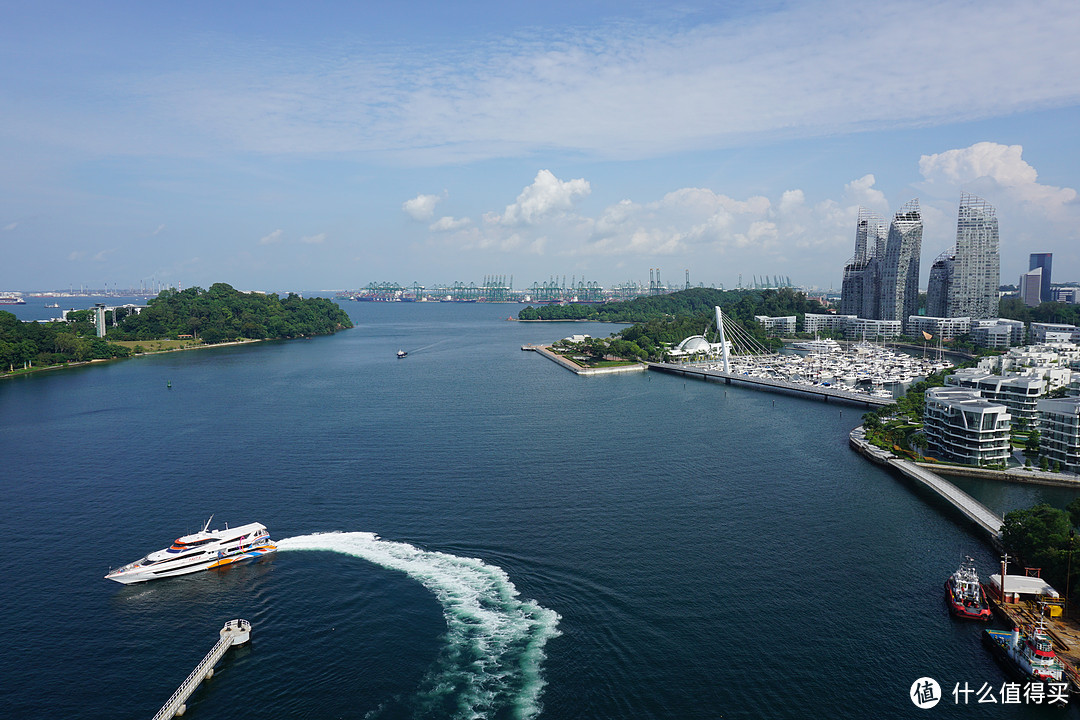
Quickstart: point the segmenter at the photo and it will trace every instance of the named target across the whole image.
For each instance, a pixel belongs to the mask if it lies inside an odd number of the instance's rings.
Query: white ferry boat
[[[220,530],[208,530],[212,516],[201,531],[177,538],[170,547],[154,552],[136,561],[110,571],[104,578],[124,584],[129,584],[192,573],[198,571],[221,567],[244,560],[256,558],[273,553],[277,548],[271,540],[266,527],[259,523],[251,523],[235,528]]]

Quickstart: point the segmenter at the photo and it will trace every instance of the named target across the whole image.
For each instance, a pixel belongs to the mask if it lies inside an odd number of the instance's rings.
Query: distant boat
[[[59,303],[53,303],[51,304],[45,304],[44,307],[47,308],[58,308],[60,307]]]
[[[402,359],[406,357],[408,353],[406,352],[408,351],[400,350],[398,351],[397,352],[397,357],[398,359]]]

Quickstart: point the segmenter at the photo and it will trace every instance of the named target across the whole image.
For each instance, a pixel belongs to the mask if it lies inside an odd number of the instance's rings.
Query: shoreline
[[[203,344],[160,350],[150,351],[131,355],[127,357],[99,358],[84,361],[37,367],[32,367],[12,372],[0,372],[0,380],[33,375],[34,373],[53,371],[82,367],[94,364],[107,363],[138,358],[152,355],[220,347],[244,345],[267,341],[271,339],[248,339],[237,341],[230,341],[221,343]]]

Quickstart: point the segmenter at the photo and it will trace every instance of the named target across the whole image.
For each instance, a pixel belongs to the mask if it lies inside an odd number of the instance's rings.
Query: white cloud
[[[166,225],[164,224],[160,224],[151,234],[151,236],[156,236],[166,229]]]
[[[276,229],[267,235],[262,237],[259,241],[259,245],[264,245],[277,244],[281,242],[283,238],[283,229]]]
[[[442,232],[458,230],[471,224],[470,218],[462,218],[456,219],[450,216],[445,216],[429,226],[430,231]]]
[[[581,178],[562,182],[549,170],[543,169],[538,172],[533,183],[525,188],[519,195],[515,203],[507,206],[499,221],[505,225],[533,224],[553,213],[568,211],[572,208],[575,199],[587,196],[591,190],[589,182]]]
[[[402,205],[402,209],[414,219],[418,221],[429,221],[434,215],[435,205],[440,201],[441,197],[437,195],[431,195],[419,194],[415,198],[405,201]]]
[[[5,231],[11,231],[15,230],[20,223],[16,221],[4,226],[3,229]]]
[[[309,236],[305,236],[300,238],[300,242],[304,244],[321,244],[325,241],[327,237],[327,233],[320,233],[320,234]]]
[[[867,174],[858,179],[846,184],[844,188],[846,197],[858,205],[883,214],[889,207],[884,193],[874,187],[876,180],[874,174]]]
[[[801,3],[776,3],[730,13],[614,22],[589,27],[521,29],[512,40],[465,40],[457,50],[409,41],[354,46],[338,43],[283,47],[239,40],[180,45],[168,72],[155,69],[100,77],[85,93],[102,101],[72,108],[69,97],[8,104],[19,111],[0,109],[0,120],[13,134],[119,153],[197,153],[224,147],[258,153],[377,153],[400,162],[453,163],[488,157],[520,157],[542,150],[573,149],[589,156],[620,159],[650,157],[681,150],[732,147],[752,136],[818,136],[880,128],[913,127],[1013,114],[1027,110],[1073,106],[1080,91],[1080,47],[1080,15],[1073,0],[987,0],[978,4],[899,0],[869,9],[857,0],[812,0]],[[967,83],[940,69],[963,67]],[[431,220],[421,201],[420,221]]]
[[[966,148],[949,150],[941,153],[921,156],[918,167],[928,186],[936,189],[944,186],[951,189],[962,188],[985,194],[999,194],[1014,201],[1037,206],[1047,213],[1058,215],[1065,206],[1077,202],[1077,190],[1070,188],[1063,188],[1039,184],[1037,170],[1022,158],[1023,147],[1019,145],[1008,146],[990,142],[980,142]]]

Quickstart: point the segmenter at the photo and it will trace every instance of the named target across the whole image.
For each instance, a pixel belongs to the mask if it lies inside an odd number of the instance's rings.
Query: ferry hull
[[[133,572],[123,572],[115,571],[105,576],[105,578],[126,585],[189,574],[202,571],[225,567],[232,564],[261,558],[274,553],[277,549],[275,545],[268,545],[251,549],[239,554],[220,558],[216,557],[186,566],[174,568],[167,568],[155,571],[150,569]]]

